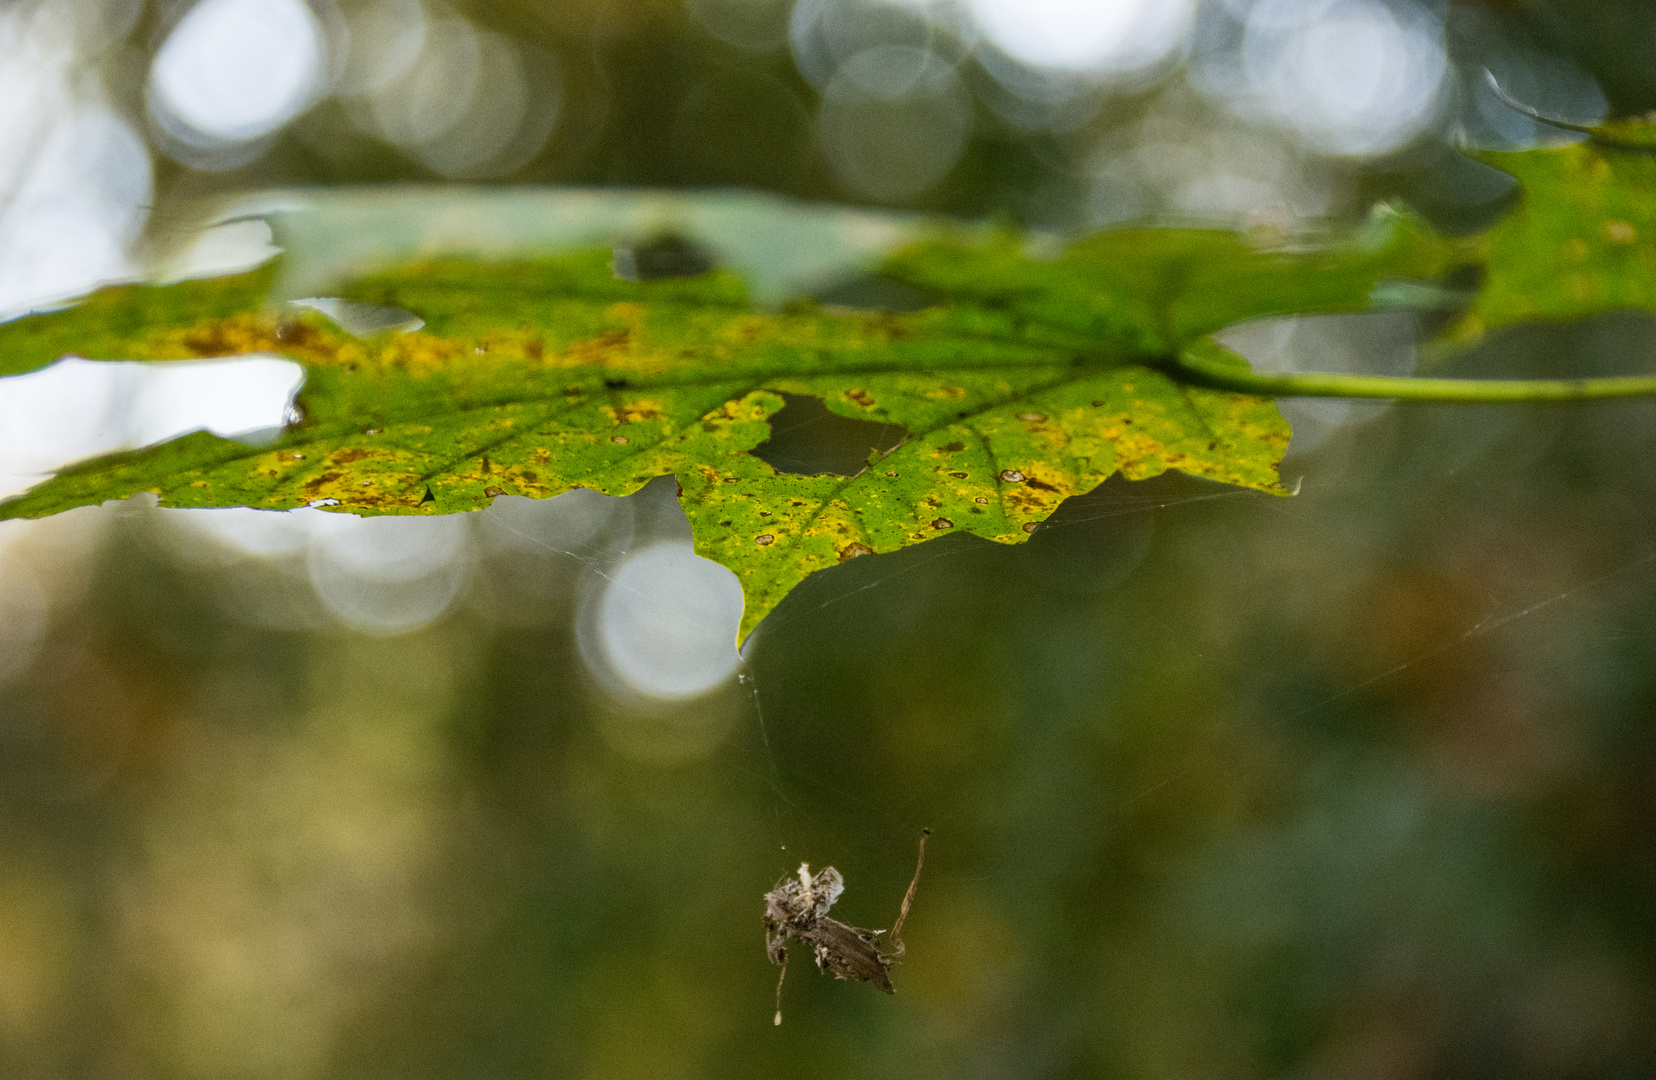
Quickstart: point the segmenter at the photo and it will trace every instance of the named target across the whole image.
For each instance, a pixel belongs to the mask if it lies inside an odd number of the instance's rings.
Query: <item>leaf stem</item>
[[[1436,403],[1543,403],[1656,395],[1656,375],[1625,376],[1571,379],[1497,380],[1358,375],[1312,372],[1260,374],[1186,352],[1168,361],[1162,368],[1173,379],[1217,389],[1269,397],[1377,398]]]

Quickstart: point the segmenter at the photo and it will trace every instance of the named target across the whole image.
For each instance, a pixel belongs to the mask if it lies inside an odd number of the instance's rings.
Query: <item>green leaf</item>
[[[575,487],[626,495],[658,475],[677,474],[700,553],[735,570],[746,592],[743,637],[810,571],[960,530],[1000,542],[1021,542],[1065,497],[1088,490],[1117,470],[1135,480],[1171,469],[1279,494],[1276,469],[1290,432],[1269,400],[1177,383],[1162,370],[1181,349],[1238,320],[1289,312],[1359,310],[1386,280],[1431,277],[1446,268],[1447,247],[1407,217],[1382,212],[1359,234],[1309,249],[1270,248],[1231,231],[1184,229],[1120,230],[1060,248],[1003,232],[924,226],[876,268],[882,277],[937,301],[914,312],[853,311],[799,299],[775,310],[754,305],[747,281],[730,270],[646,283],[616,279],[607,248],[529,259],[432,258],[347,277],[332,292],[347,301],[406,309],[426,321],[422,332],[356,339],[313,310],[272,305],[266,298],[277,267],[211,281],[106,289],[72,309],[0,325],[0,371],[23,371],[69,353],[110,360],[273,352],[303,363],[307,378],[297,402],[303,420],[259,448],[197,432],[154,448],[88,461],[0,506],[0,517],[38,516],[139,492],[156,492],[164,505],[287,508],[321,504],[356,513],[429,514],[479,509],[500,493],[547,497]],[[749,452],[765,440],[784,393],[819,396],[834,414],[905,426],[906,440],[854,477],[780,474]]]
[[[0,324],[0,376],[26,373],[68,355],[102,359],[166,360],[208,356],[225,356],[270,349],[268,321],[256,317],[268,302],[278,265],[271,263],[255,271],[232,276],[166,285],[137,284],[105,287],[65,310],[35,315]]]
[[[1513,153],[1484,153],[1481,159],[1513,175],[1520,182],[1521,203],[1482,238],[1487,278],[1456,337],[1464,340],[1501,327],[1535,319],[1571,319],[1631,308],[1656,310],[1656,156],[1590,140],[1562,147]]]

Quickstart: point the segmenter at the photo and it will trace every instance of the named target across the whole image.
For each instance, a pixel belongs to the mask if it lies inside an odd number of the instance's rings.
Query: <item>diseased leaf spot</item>
[[[761,546],[768,546],[774,543],[775,537],[771,534],[761,534],[755,538],[755,543]]]
[[[867,545],[860,542],[854,542],[839,550],[838,562],[842,563],[861,556],[874,554],[873,549]]]
[[[966,472],[951,472],[948,474],[952,477],[960,479],[965,479],[969,476]]]
[[[989,500],[985,497],[980,496],[973,499],[976,504],[987,504]]]
[[[1611,243],[1624,245],[1633,243],[1637,236],[1635,228],[1625,221],[1615,220],[1607,220],[1604,224],[1603,229],[1606,240]]]
[[[498,497],[506,494],[501,488],[492,486],[485,488],[484,495],[490,498]]]
[[[931,521],[931,527],[936,530],[945,530],[953,527],[954,523],[950,519],[940,517]]]
[[[1008,483],[1022,483],[1025,479],[1025,475],[1020,471],[1016,469],[1008,469],[1002,471],[999,477],[1001,481]]]
[[[625,444],[629,443],[629,438],[625,436],[618,436],[612,436],[610,442],[618,444]]]
[[[951,453],[958,452],[964,449],[964,442],[956,441],[940,447],[941,452]]]
[[[1046,415],[1035,412],[1027,412],[1018,414],[1018,419],[1025,422],[1038,423],[1043,422],[1047,419]]]
[[[1022,531],[1026,533],[1033,533],[1039,526],[1039,522],[1027,522],[1022,527]]]

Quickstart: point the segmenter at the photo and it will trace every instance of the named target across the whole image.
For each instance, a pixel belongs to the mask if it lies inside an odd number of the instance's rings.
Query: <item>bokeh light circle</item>
[[[214,553],[239,558],[278,558],[299,554],[308,548],[313,533],[308,521],[317,511],[275,511],[241,507],[223,508],[174,508],[166,511],[167,517],[198,537],[203,534],[212,541],[212,546],[224,550]],[[202,544],[186,540],[180,544],[181,553],[194,560],[203,560]]]
[[[1195,20],[1195,0],[969,0],[970,12],[987,39],[1009,57],[1035,67],[1081,72],[1133,71],[1154,64],[1179,48],[1189,37]]]
[[[317,595],[332,614],[351,627],[370,634],[395,635],[417,630],[441,616],[456,598],[468,570],[470,532],[465,515],[356,517],[346,514],[317,512],[310,522],[313,532],[308,554],[309,573]]]
[[[911,46],[883,45],[860,51],[842,65],[823,95],[818,127],[820,146],[838,180],[858,195],[884,201],[904,203],[924,193],[945,177],[960,158],[973,126],[973,105],[950,64],[931,53]]]
[[[1242,45],[1242,59],[1248,80],[1270,114],[1318,151],[1344,155],[1371,155],[1393,151],[1417,135],[1431,122],[1448,68],[1441,25],[1421,10],[1397,11],[1375,0],[1308,3],[1304,0],[1264,0],[1251,11]]]
[[[270,134],[313,103],[323,88],[325,66],[324,37],[315,17],[301,0],[203,0],[177,24],[157,54],[150,72],[151,101],[160,114],[171,134],[187,141],[242,142]]]
[[[378,0],[353,9],[347,15],[349,48],[338,88],[345,95],[373,94],[383,92],[414,65],[426,43],[428,28],[425,8],[416,0]]]
[[[724,567],[696,556],[690,547],[677,544],[661,544],[638,551],[611,574],[597,606],[597,637],[608,672],[636,693],[663,700],[690,698],[707,692],[727,679],[739,662],[735,641],[744,604],[737,576]]]

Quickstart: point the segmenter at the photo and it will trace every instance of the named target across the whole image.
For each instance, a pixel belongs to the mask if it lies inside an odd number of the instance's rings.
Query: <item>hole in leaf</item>
[[[326,316],[342,329],[356,337],[366,338],[389,333],[409,333],[421,329],[425,324],[421,318],[402,308],[355,302],[333,297],[321,297],[290,301],[294,306],[311,308]]]
[[[612,270],[618,279],[637,282],[697,276],[713,269],[715,262],[712,252],[707,248],[676,234],[662,234],[647,240],[617,243],[612,252]]]
[[[901,443],[907,434],[905,426],[843,417],[830,412],[819,397],[784,395],[785,407],[770,418],[772,436],[750,452],[781,472],[815,475],[830,474],[854,477],[865,468],[872,451],[888,452]]]
[[[861,274],[839,280],[825,288],[811,294],[821,305],[861,310],[874,310],[900,314],[918,311],[936,304],[936,300],[921,290],[905,283],[872,274]]]

